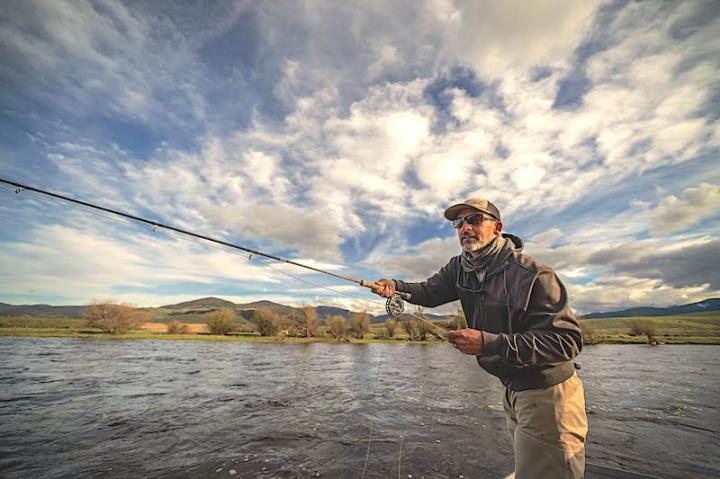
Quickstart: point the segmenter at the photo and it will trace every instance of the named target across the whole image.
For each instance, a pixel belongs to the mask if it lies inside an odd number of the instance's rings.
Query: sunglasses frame
[[[477,225],[481,223],[485,220],[489,220],[498,221],[493,217],[481,212],[480,212],[467,215],[461,218],[457,218],[451,221],[455,229],[461,229],[466,221],[471,225]],[[480,217],[479,221],[474,219]]]

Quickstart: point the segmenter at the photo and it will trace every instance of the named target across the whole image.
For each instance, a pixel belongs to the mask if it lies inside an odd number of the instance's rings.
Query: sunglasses
[[[486,219],[491,220],[496,220],[492,217],[481,213],[474,213],[461,218],[457,218],[451,221],[455,229],[459,229],[463,227],[464,223],[466,222],[471,225],[477,225],[481,223]]]

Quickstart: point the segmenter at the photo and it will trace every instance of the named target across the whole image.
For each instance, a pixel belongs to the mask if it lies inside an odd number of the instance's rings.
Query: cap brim
[[[445,210],[444,214],[445,218],[451,221],[455,219],[458,213],[464,209],[468,208],[485,213],[490,214],[486,211],[480,209],[472,205],[461,203],[455,205],[451,206]]]

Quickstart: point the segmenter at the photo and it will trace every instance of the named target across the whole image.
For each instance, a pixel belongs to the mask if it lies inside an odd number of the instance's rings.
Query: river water
[[[6,478],[114,477],[355,478],[498,478],[512,470],[512,452],[503,414],[500,382],[484,373],[472,359],[443,344],[267,344],[178,341],[148,341],[0,338],[0,476]],[[587,461],[670,478],[720,478],[720,420],[718,395],[720,382],[720,346],[662,346],[602,345],[587,347],[578,360],[585,385],[590,424]]]

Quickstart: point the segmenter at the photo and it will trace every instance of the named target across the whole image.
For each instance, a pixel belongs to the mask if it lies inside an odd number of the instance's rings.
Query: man
[[[585,462],[584,446],[587,430],[583,385],[576,374],[573,359],[582,349],[581,329],[568,303],[566,288],[552,270],[522,252],[522,241],[515,236],[503,233],[500,212],[489,200],[472,198],[449,207],[443,215],[454,224],[463,252],[454,257],[437,273],[422,283],[411,283],[390,279],[379,280],[373,290],[381,296],[390,297],[397,291],[411,293],[410,303],[432,307],[460,299],[469,328],[446,332],[451,344],[463,353],[476,356],[479,365],[491,374],[499,378],[505,387],[503,402],[515,454],[515,479],[583,478]]]

